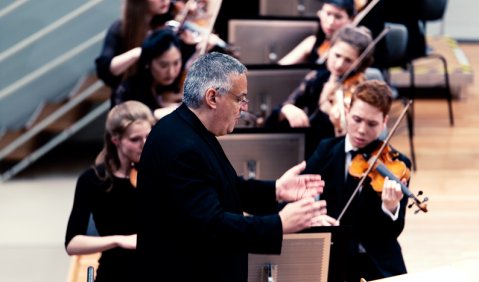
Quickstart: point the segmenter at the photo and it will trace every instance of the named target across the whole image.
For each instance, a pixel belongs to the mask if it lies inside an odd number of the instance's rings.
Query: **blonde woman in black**
[[[147,136],[155,120],[149,108],[137,101],[129,101],[113,107],[107,116],[104,148],[97,158],[95,165],[82,173],[77,182],[73,206],[68,223],[65,240],[66,251],[70,255],[92,254],[102,252],[97,271],[96,282],[110,281],[114,282],[133,281],[136,274],[136,235],[137,231],[136,204],[137,191],[133,179],[129,179],[133,169],[133,164],[138,162]],[[97,236],[88,235],[87,231],[91,214],[99,235]]]

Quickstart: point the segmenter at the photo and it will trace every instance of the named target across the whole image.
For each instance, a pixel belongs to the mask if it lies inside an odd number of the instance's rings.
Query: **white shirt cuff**
[[[400,206],[398,205],[397,209],[396,207],[396,212],[394,214],[392,213],[386,208],[384,203],[383,202],[381,207],[384,213],[388,215],[393,221],[396,221],[398,218]]]

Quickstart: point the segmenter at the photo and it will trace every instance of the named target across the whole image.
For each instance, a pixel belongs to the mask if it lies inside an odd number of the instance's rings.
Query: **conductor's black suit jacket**
[[[381,197],[366,181],[361,190],[345,213],[339,224],[346,226],[351,226],[353,231],[352,239],[349,246],[351,256],[357,255],[360,243],[364,247],[368,255],[382,274],[386,277],[405,273],[406,269],[400,246],[397,239],[404,227],[405,217],[405,209],[408,199],[405,195],[400,203],[398,219],[393,221],[390,216],[383,212],[381,206],[382,202]],[[359,180],[346,175],[345,165],[346,161],[345,144],[345,137],[324,139],[313,154],[307,161],[307,167],[303,173],[319,173],[325,182],[324,191],[320,198],[326,200],[327,204],[328,215],[337,219],[358,184]],[[370,153],[379,146],[376,140],[361,151],[364,153]],[[399,158],[404,161],[409,168],[411,162],[404,156],[400,154]]]
[[[216,137],[207,130],[192,111],[182,104],[176,111],[160,120],[153,128],[144,147],[139,167],[138,183],[139,201],[139,228],[137,249],[139,256],[139,281],[247,281],[247,261],[248,253],[280,253],[282,241],[282,224],[278,214],[274,182],[268,182],[253,180],[246,181],[236,175],[235,171],[225,155]],[[257,216],[243,216],[244,211]]]

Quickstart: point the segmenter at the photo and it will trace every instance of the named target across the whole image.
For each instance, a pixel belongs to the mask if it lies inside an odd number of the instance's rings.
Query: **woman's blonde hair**
[[[155,123],[155,119],[151,111],[147,106],[140,102],[131,100],[133,101],[127,101],[117,105],[110,110],[107,116],[105,127],[104,147],[95,160],[95,165],[105,165],[106,174],[100,177],[104,180],[110,179],[113,174],[113,172],[119,169],[121,165],[116,146],[112,141],[112,137],[117,136],[121,138],[129,126],[137,122],[146,121],[152,125]]]

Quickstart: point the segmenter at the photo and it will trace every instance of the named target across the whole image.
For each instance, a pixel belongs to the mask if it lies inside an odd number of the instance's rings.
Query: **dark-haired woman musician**
[[[115,103],[118,104],[125,101],[132,100],[140,101],[149,107],[158,119],[175,109],[181,103],[183,96],[183,92],[181,88],[181,82],[183,66],[179,40],[174,32],[169,29],[160,29],[149,35],[142,45],[142,53],[137,65],[137,72],[132,76],[126,79],[120,84],[115,92]]]

